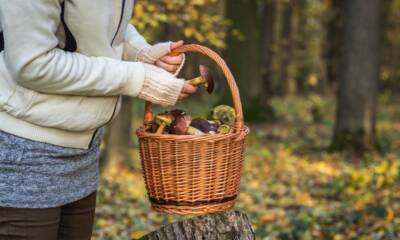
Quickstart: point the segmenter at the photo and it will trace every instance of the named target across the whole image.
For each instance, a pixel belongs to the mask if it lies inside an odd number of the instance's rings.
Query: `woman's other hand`
[[[185,59],[185,55],[183,54],[176,56],[169,56],[169,53],[173,50],[183,45],[185,43],[182,41],[178,41],[176,42],[165,42],[156,44],[145,48],[140,50],[137,54],[136,59],[138,61],[155,65],[167,71],[172,74],[177,75],[183,66]]]
[[[155,63],[155,65],[160,67],[169,72],[173,74],[176,74],[181,67],[184,61],[184,55],[182,54],[177,56],[172,56],[166,55],[158,59]],[[175,42],[171,42],[170,47],[171,51],[184,45],[184,43],[181,39],[181,41]]]

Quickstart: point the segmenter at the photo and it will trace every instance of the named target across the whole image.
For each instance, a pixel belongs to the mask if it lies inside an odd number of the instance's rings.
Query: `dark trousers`
[[[77,201],[57,208],[41,209],[30,209],[0,208],[0,240],[85,240],[90,240],[92,233],[96,201],[96,193],[93,193],[85,198]]]

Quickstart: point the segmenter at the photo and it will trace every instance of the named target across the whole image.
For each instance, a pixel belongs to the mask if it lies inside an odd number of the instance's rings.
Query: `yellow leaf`
[[[314,74],[310,74],[310,76],[309,76],[307,81],[310,86],[316,86],[318,83],[318,77]]]
[[[383,176],[379,176],[377,177],[376,186],[378,188],[380,188],[384,185],[385,181],[385,177]]]
[[[361,199],[360,199],[353,204],[353,208],[356,210],[360,210],[364,209],[367,203],[365,200]]]
[[[311,206],[315,203],[314,202],[312,198],[309,193],[305,192],[298,192],[296,195],[296,202],[297,202],[302,205],[307,206]]]
[[[263,225],[264,224],[267,222],[276,221],[277,219],[285,217],[286,215],[285,211],[281,209],[275,209],[277,210],[272,210],[268,211],[260,217],[260,221]]]
[[[195,5],[204,5],[205,4],[205,0],[192,0],[192,3]]]
[[[338,234],[334,236],[334,240],[344,240],[345,238],[343,235],[339,234]]]
[[[131,233],[130,237],[134,239],[137,239],[142,237],[145,233],[142,231],[135,231]]]
[[[138,18],[143,16],[144,14],[144,10],[142,5],[138,4],[135,8],[135,17],[136,17]]]
[[[193,29],[188,27],[184,29],[183,32],[186,38],[187,37],[188,38],[192,36],[194,31],[193,30]]]
[[[392,220],[393,220],[395,216],[394,211],[390,208],[388,208],[387,211],[386,219],[388,222],[392,222]]]

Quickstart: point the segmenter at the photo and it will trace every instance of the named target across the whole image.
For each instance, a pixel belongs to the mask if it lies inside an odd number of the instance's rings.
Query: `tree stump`
[[[205,239],[210,240],[255,240],[255,234],[251,227],[249,219],[245,214],[235,211],[228,211],[228,212],[206,215],[184,220],[182,221],[167,225],[139,239],[140,240],[201,240]]]

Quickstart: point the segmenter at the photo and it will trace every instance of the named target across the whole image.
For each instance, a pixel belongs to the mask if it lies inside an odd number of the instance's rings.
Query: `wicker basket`
[[[195,52],[200,53],[214,60],[222,70],[227,79],[232,95],[234,107],[237,115],[235,125],[231,132],[227,134],[210,134],[198,136],[186,135],[164,135],[146,132],[147,127],[153,118],[151,109],[152,105],[147,101],[145,109],[144,125],[137,130],[137,135],[139,139],[143,173],[149,198],[155,211],[174,214],[203,214],[228,210],[233,207],[239,190],[245,147],[245,139],[249,131],[243,122],[242,106],[238,89],[233,76],[223,59],[215,52],[205,47],[198,45],[186,45],[175,50],[172,54],[176,55],[187,52]]]

